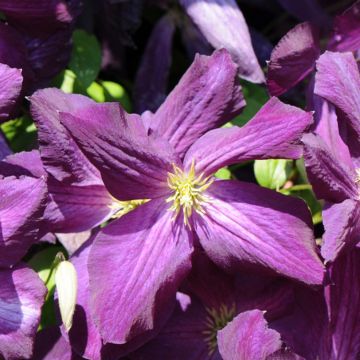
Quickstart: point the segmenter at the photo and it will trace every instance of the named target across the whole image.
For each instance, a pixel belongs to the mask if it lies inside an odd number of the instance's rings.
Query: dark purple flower
[[[319,30],[315,25],[306,22],[298,25],[287,33],[280,41],[271,54],[267,79],[267,84],[271,95],[278,96],[284,93],[303,79],[307,75],[313,71],[315,67],[315,61],[320,56]],[[360,49],[360,1],[358,1],[341,15],[335,18],[333,31],[330,37],[327,47],[329,50],[344,51],[354,51]]]
[[[360,210],[358,203],[359,193],[359,156],[360,150],[359,135],[359,110],[360,106],[359,97],[360,76],[356,61],[351,53],[337,53],[325,52],[317,62],[317,70],[314,93],[332,104],[323,106],[321,110],[322,120],[317,130],[318,135],[305,135],[303,139],[305,146],[304,158],[310,181],[318,198],[326,200],[323,216],[325,229],[324,242],[322,248],[322,254],[326,261],[333,261],[343,249],[359,242],[358,234]],[[339,120],[336,115],[334,106],[341,111]]]
[[[257,158],[296,158],[301,156],[300,136],[313,120],[311,114],[282,103],[275,98],[271,99],[245,127],[210,130],[222,125],[239,113],[244,105],[240,86],[236,84],[237,69],[229,54],[223,50],[210,57],[199,56],[157,112],[144,118],[134,114],[128,115],[116,104],[94,104],[69,112],[60,113],[60,120],[66,127],[89,159],[99,170],[106,187],[115,198],[121,200],[143,199],[144,204],[104,228],[96,238],[89,255],[90,299],[91,314],[104,342],[123,344],[144,335],[149,336],[163,324],[172,309],[176,290],[190,269],[190,260],[195,232],[205,250],[216,263],[229,269],[244,263],[267,268],[309,284],[321,284],[323,276],[323,265],[317,256],[308,209],[303,202],[251,184],[229,181],[215,181],[212,175],[219,169],[227,165]]]

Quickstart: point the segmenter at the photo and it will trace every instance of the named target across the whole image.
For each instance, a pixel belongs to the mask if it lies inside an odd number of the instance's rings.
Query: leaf
[[[216,177],[220,179],[227,180],[231,179],[232,175],[230,170],[226,167],[220,169],[213,175]]]
[[[283,159],[270,159],[268,160],[256,160],[254,164],[254,171],[257,182],[262,186],[271,189],[278,189],[284,185],[290,173],[291,169],[291,161]]]
[[[89,87],[92,82],[96,79],[100,70],[101,64],[101,48],[95,36],[87,33],[83,30],[76,30],[73,34],[73,48],[71,58],[69,65],[69,69],[73,71],[76,76],[77,80],[83,88]]]
[[[269,99],[267,92],[262,86],[250,83],[251,82],[243,82],[242,85],[243,93],[247,104],[242,113],[232,120],[231,124],[239,126],[242,126],[246,124],[259,110]]]
[[[36,128],[32,120],[28,116],[24,115],[24,116],[6,122],[0,125],[1,129],[5,136],[12,151],[16,152],[32,150],[37,147],[37,133]]]

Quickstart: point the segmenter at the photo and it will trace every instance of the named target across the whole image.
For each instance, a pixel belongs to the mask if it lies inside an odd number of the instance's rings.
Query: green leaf
[[[214,175],[216,177],[220,179],[227,180],[231,179],[231,177],[232,175],[230,170],[226,167],[218,170]]]
[[[231,121],[232,125],[242,126],[246,124],[259,110],[264,104],[268,101],[269,97],[266,90],[262,86],[248,82],[244,82],[242,85],[243,93],[247,104],[244,109],[243,112]]]
[[[56,324],[55,307],[54,301],[55,283],[55,273],[52,269],[53,262],[58,252],[64,252],[64,248],[60,246],[51,246],[37,253],[28,261],[28,265],[37,272],[39,276],[45,284],[48,290],[48,292],[42,311],[41,320],[39,330],[46,327]]]
[[[25,115],[16,119],[8,121],[0,125],[1,129],[3,132],[8,142],[10,147],[14,152],[27,151],[36,148],[37,142],[37,133],[36,128],[32,120],[27,116]]]
[[[290,173],[291,169],[291,161],[283,159],[271,159],[267,160],[256,160],[254,164],[254,170],[256,179],[261,186],[266,187],[272,189],[278,189],[284,185]]]
[[[73,35],[73,49],[71,59],[69,65],[69,69],[73,71],[76,76],[77,80],[85,90],[96,79],[100,70],[101,64],[101,48],[95,36],[87,33],[83,30],[76,30]]]

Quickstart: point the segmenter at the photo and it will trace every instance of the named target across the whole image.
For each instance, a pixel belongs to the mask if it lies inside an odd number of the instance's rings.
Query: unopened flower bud
[[[76,304],[77,294],[77,275],[76,270],[72,263],[68,261],[61,261],[57,267],[55,278],[55,282],[57,290],[59,306],[60,310],[61,318],[67,333],[71,328]]]

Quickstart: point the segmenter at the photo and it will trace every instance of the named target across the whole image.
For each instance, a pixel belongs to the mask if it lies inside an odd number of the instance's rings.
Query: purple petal
[[[69,255],[72,256],[78,249],[82,247],[82,246],[90,237],[92,233],[93,232],[89,230],[87,231],[80,232],[74,233],[57,233],[55,239],[57,238],[59,241],[64,247]],[[55,240],[54,244],[57,241]]]
[[[103,345],[99,332],[90,314],[89,300],[90,296],[89,285],[89,276],[87,266],[90,251],[94,237],[92,237],[71,257],[71,261],[75,267],[78,277],[78,287],[77,302],[74,315],[72,328],[67,335],[63,328],[62,329],[63,336],[69,341],[73,349],[87,359],[96,360],[100,360],[104,358],[108,360],[117,360],[121,354],[121,349],[119,345],[109,344]]]
[[[330,320],[328,335],[330,345],[322,359],[356,359],[360,352],[360,251],[356,248],[339,258],[332,266],[330,270],[330,275],[331,281],[326,290],[326,298]]]
[[[168,187],[166,182],[167,174],[173,170],[172,164],[177,164],[178,160],[172,149],[166,141],[153,135],[148,136],[146,132],[140,116],[127,114],[120,106],[114,103],[103,103],[94,105],[80,110],[76,116],[69,113],[61,113],[61,121],[69,130],[83,151],[101,172],[103,181],[112,195],[119,200],[127,200],[153,198],[168,193]]]
[[[51,201],[45,212],[44,217],[49,223],[49,231],[56,232],[62,232],[66,233],[86,231],[95,227],[101,224],[110,218],[114,213],[114,208],[111,206],[117,204],[103,185],[95,185],[81,186],[69,185],[62,183],[50,178],[48,182],[48,188]]]
[[[360,47],[360,1],[357,1],[341,15],[336,17],[334,21],[334,31],[331,40],[328,45],[329,50],[342,52],[345,51],[357,51]]]
[[[0,121],[8,120],[14,113],[16,104],[17,105],[22,87],[23,78],[20,69],[12,68],[4,64],[0,64],[0,80],[2,85],[0,95]]]
[[[73,352],[71,348],[69,343],[61,335],[59,327],[47,327],[47,328],[37,333],[35,342],[33,360],[83,360],[83,358]]]
[[[317,62],[317,72],[315,80],[315,93],[321,96],[332,103],[344,113],[348,119],[349,124],[359,138],[360,130],[360,76],[358,66],[354,57],[351,53],[334,53],[326,51]]]
[[[0,131],[0,160],[2,160],[7,156],[11,154],[12,152],[7,143],[5,139],[5,137]]]
[[[138,113],[142,113],[146,110],[156,111],[166,97],[166,92],[168,83],[168,79],[172,58],[172,45],[175,28],[174,19],[172,15],[164,15],[155,26],[152,32],[143,55],[140,66],[137,71],[134,89],[135,108]]]
[[[198,173],[204,172],[206,176],[214,173],[222,167],[240,162],[257,159],[280,158],[299,158],[302,154],[302,147],[300,144],[300,139],[302,134],[312,121],[312,114],[303,111],[296,107],[284,104],[276,98],[271,98],[261,109],[250,122],[241,128],[237,127],[217,129],[209,132],[196,141],[186,154],[184,162],[186,168],[190,168],[192,162],[195,161],[195,167]]]
[[[192,144],[195,141],[208,130],[218,127],[229,121],[239,113],[245,105],[240,85],[237,84],[236,73],[236,66],[232,61],[228,52],[224,50],[216,51],[211,57],[201,55],[196,57],[193,63],[182,78],[179,83],[170,94],[154,116],[153,123],[151,127],[168,140],[180,156],[183,156],[186,151]]]
[[[205,0],[201,1],[193,0],[181,0],[180,3],[211,45],[216,49],[224,48],[228,50],[239,67],[239,75],[245,79],[257,83],[265,82],[264,76],[256,57],[252,46],[249,31],[246,22],[242,13],[234,0]]]
[[[360,210],[357,200],[348,199],[338,204],[330,204],[323,209],[323,220],[325,231],[323,238],[323,243],[321,253],[326,261],[334,261],[341,251],[358,241]]]
[[[344,142],[340,134],[338,120],[335,108],[332,104],[327,101],[319,96],[313,94],[313,108],[315,112],[314,115],[316,125],[315,132],[317,134],[322,138],[328,147],[332,154],[339,162],[343,162],[349,169],[353,168],[353,165],[349,149]]]
[[[231,181],[217,181],[206,191],[211,200],[203,205],[205,212],[203,220],[199,216],[196,226],[196,231],[200,239],[201,244],[212,260],[220,266],[229,269],[236,268],[242,263],[265,267],[292,278],[311,284],[321,284],[323,277],[323,266],[317,255],[311,224],[310,215],[305,203],[299,199],[288,197],[253,184]]]
[[[13,360],[25,358],[30,359],[32,354],[33,341],[40,321],[41,309],[46,293],[46,288],[36,273],[32,270],[23,265],[17,265],[10,270],[0,270],[0,354],[7,360]]]
[[[279,96],[295,85],[307,76],[314,68],[315,62],[320,53],[318,35],[314,27],[308,23],[303,23],[296,26],[287,33],[279,42],[272,52],[268,68],[267,84],[271,95]]]
[[[91,250],[88,263],[89,269],[91,300],[94,321],[98,327],[104,342],[109,342],[123,344],[137,336],[147,337],[161,326],[167,318],[171,310],[177,289],[190,267],[190,255],[192,251],[191,235],[179,220],[175,221],[171,220],[172,214],[167,210],[163,199],[153,200],[120,218],[109,225],[99,233]]]
[[[1,196],[0,211],[1,237],[0,235],[0,266],[9,266],[14,264],[20,260],[26,253],[30,246],[38,240],[40,220],[44,210],[46,195],[47,197],[45,179],[41,178],[39,179],[27,177],[22,177],[18,179],[8,177],[0,180],[0,192]]]
[[[337,160],[332,154],[320,137],[314,134],[307,134],[303,136],[305,165],[307,170],[308,177],[318,199],[325,199],[332,202],[340,202],[348,198],[353,198],[354,200],[357,196],[356,175],[353,168],[348,168]]]
[[[38,129],[38,134],[41,157],[47,172],[49,172],[55,179],[80,185],[92,185],[101,183],[100,174],[82,153],[64,126],[60,123],[59,116],[59,111],[77,112],[80,108],[91,106],[94,102],[85,96],[66,94],[57,89],[40,90],[30,97],[31,105],[31,112]]]
[[[252,310],[240,314],[224,328],[218,332],[217,336],[219,349],[221,355],[224,360],[237,360],[241,359],[254,360],[266,360],[268,356],[281,349],[282,344],[280,338],[280,334],[274,330],[268,328],[268,324],[264,318],[263,312],[259,310]]]
[[[209,354],[209,349],[204,332],[206,330],[206,320],[209,315],[204,306],[195,298],[182,293],[177,293],[178,303],[170,319],[161,330],[160,334],[146,344],[134,353],[130,355],[130,359],[135,360],[170,359],[183,360],[221,360],[217,349]],[[182,304],[185,300],[187,303],[185,306]]]

